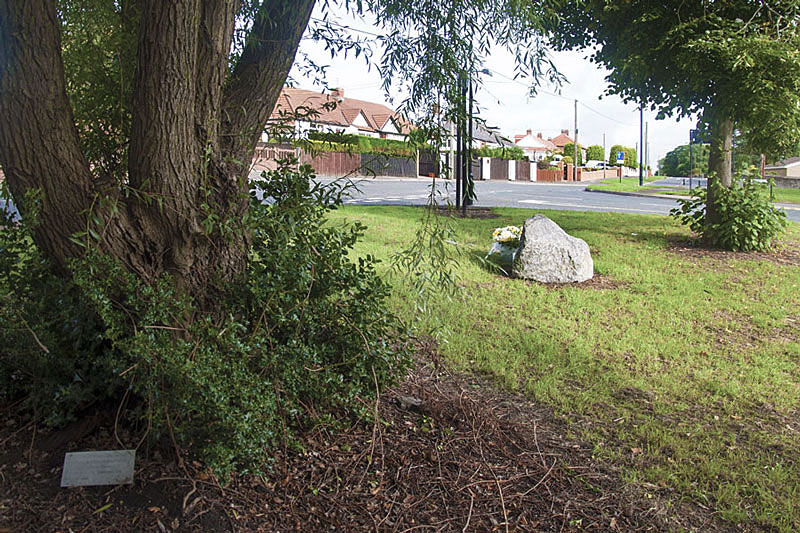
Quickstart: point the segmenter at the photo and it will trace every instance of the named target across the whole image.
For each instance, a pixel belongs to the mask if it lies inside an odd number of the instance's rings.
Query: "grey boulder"
[[[547,283],[560,283],[581,282],[593,278],[593,262],[587,242],[569,235],[554,222],[543,215],[537,215],[525,221],[519,247],[513,265],[512,274],[516,277]]]

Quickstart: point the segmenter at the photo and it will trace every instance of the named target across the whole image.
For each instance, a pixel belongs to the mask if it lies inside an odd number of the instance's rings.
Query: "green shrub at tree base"
[[[27,406],[39,413],[59,413],[47,421],[57,424],[70,419],[89,404],[110,400],[117,406],[127,387],[133,393],[132,414],[150,421],[150,437],[157,438],[173,432],[179,445],[207,463],[219,475],[263,467],[276,443],[311,422],[311,412],[318,416],[344,409],[354,416],[367,415],[368,400],[405,367],[407,344],[398,320],[385,309],[389,286],[376,274],[372,257],[351,261],[347,254],[366,229],[362,224],[326,225],[326,214],[341,203],[343,187],[313,184],[311,167],[284,164],[261,184],[267,204],[254,196],[247,218],[252,239],[248,276],[219,296],[225,303],[223,316],[209,315],[186,297],[166,275],[146,283],[91,247],[84,258],[73,262],[74,279],[66,281],[52,274],[22,227],[0,233],[3,299],[0,308],[0,339],[7,355],[0,363],[0,380],[7,395],[28,396]]]
[[[768,186],[755,182],[751,176],[746,176],[739,183],[735,183],[730,187],[720,186],[715,179],[710,180],[711,193],[714,197],[717,210],[713,222],[709,220],[707,210],[707,190],[702,188],[694,189],[690,199],[678,199],[679,207],[671,210],[670,215],[678,220],[700,236],[708,245],[734,251],[754,251],[768,249],[776,238],[785,230],[787,224],[785,213],[773,205],[768,196]]]
[[[113,349],[104,334],[104,325],[97,313],[93,312],[88,298],[72,280],[54,275],[50,265],[30,237],[33,227],[27,219],[17,223],[5,212],[0,223],[0,343],[3,347],[0,359],[0,402],[21,399],[21,409],[30,412],[37,421],[49,426],[59,426],[74,421],[78,413],[99,399],[108,397],[113,391],[120,390],[124,381],[109,363]],[[20,206],[31,220],[35,219],[38,202],[34,196],[29,195]]]

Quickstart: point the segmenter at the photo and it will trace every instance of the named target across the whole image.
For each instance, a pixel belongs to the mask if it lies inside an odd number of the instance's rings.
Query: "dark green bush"
[[[307,151],[314,152],[339,152],[369,154],[411,158],[416,156],[416,148],[405,141],[369,137],[361,135],[334,133],[310,132],[308,139],[295,140],[294,145]]]
[[[693,191],[691,198],[678,200],[680,206],[671,210],[670,215],[702,237],[705,242],[712,246],[735,251],[746,251],[763,250],[769,248],[775,238],[783,232],[786,226],[786,216],[784,212],[773,205],[768,196],[768,186],[754,181],[750,175],[729,187],[720,186],[716,180],[709,180],[716,209],[716,220],[711,224],[707,217],[707,189],[698,188]]]
[[[359,136],[354,134],[348,134],[337,132],[326,132],[310,131],[308,134],[308,139],[310,140],[349,145],[358,145],[359,141]]]
[[[341,188],[311,184],[311,167],[295,167],[285,162],[261,184],[267,203],[254,196],[247,219],[253,242],[247,279],[231,287],[224,297],[224,314],[205,315],[164,276],[148,284],[124,270],[115,260],[93,253],[74,263],[74,281],[64,281],[50,274],[42,260],[41,275],[31,276],[27,256],[39,257],[29,240],[7,249],[10,234],[3,234],[3,282],[5,291],[20,278],[34,306],[24,307],[25,292],[10,290],[5,297],[0,320],[11,321],[23,315],[27,327],[3,328],[0,337],[11,357],[2,360],[0,379],[15,384],[17,393],[34,391],[42,378],[51,384],[35,399],[42,412],[58,405],[61,388],[75,384],[71,371],[79,372],[81,395],[74,393],[73,407],[108,398],[118,402],[123,388],[129,386],[138,401],[136,414],[151,421],[151,438],[173,432],[179,444],[204,460],[220,474],[257,468],[269,459],[271,447],[310,421],[310,416],[344,410],[358,416],[377,386],[389,382],[405,365],[405,340],[398,322],[385,308],[388,287],[376,274],[372,257],[351,261],[347,255],[365,228],[358,224],[336,226],[326,223],[326,214],[341,203]],[[70,300],[54,295],[50,285],[69,288]],[[30,329],[50,351],[50,358],[26,334]],[[47,369],[55,357],[63,368]],[[74,408],[60,405],[68,417]],[[63,324],[74,324],[64,333]]]
[[[482,146],[475,150],[475,157],[489,157],[510,160],[521,160],[526,158],[524,151],[519,146],[497,147]]]
[[[4,213],[0,223],[0,399],[22,398],[21,409],[31,411],[40,422],[55,426],[72,421],[81,410],[98,400],[107,397],[120,387],[122,382],[109,364],[112,347],[105,335],[104,326],[99,316],[91,309],[90,302],[72,280],[54,275],[48,262],[33,244],[31,222],[14,222],[10,213]],[[24,203],[32,221],[36,218],[36,199],[30,196]]]

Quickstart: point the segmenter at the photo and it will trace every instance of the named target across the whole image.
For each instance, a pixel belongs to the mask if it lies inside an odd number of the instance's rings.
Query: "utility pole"
[[[694,139],[694,135],[692,130],[690,130],[689,156],[689,190],[691,193],[693,183],[694,165],[693,145]]]
[[[639,187],[643,186],[643,152],[642,148],[644,143],[644,133],[643,126],[644,122],[643,117],[643,100],[640,104],[640,137],[638,154],[639,156]]]
[[[578,101],[576,98],[574,101],[574,148],[573,171],[573,181],[577,182],[578,164],[578,130],[577,107]]]
[[[578,101],[576,97],[575,102],[575,140],[573,143],[574,152],[572,162],[572,181],[578,181]]]
[[[604,132],[603,137],[603,176],[604,180],[606,177],[606,169],[608,161],[608,159],[606,156],[606,135]]]
[[[644,171],[647,177],[649,177],[649,171],[648,173],[649,163],[649,122],[645,122],[645,127],[644,150]]]

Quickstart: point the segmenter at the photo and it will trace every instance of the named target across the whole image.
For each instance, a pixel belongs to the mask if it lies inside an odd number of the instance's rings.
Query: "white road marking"
[[[546,206],[565,207],[570,207],[584,209],[604,209],[618,211],[632,211],[653,214],[651,210],[630,208],[626,207],[617,207],[597,205],[575,204],[550,202],[535,200],[521,200],[517,203],[533,204]]]

